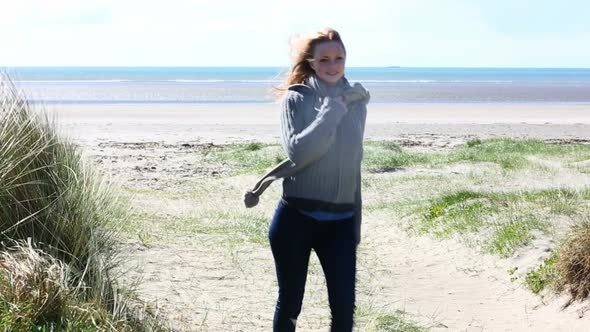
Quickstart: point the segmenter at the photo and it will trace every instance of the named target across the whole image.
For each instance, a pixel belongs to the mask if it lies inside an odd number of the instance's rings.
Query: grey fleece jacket
[[[305,85],[292,85],[288,90],[282,104],[281,113],[281,133],[282,145],[291,161],[303,169],[293,175],[283,179],[283,197],[294,198],[330,203],[342,206],[351,206],[354,210],[360,237],[361,199],[361,182],[360,169],[363,151],[363,138],[367,112],[366,105],[367,100],[349,103],[348,111],[331,97],[319,97],[315,90]]]

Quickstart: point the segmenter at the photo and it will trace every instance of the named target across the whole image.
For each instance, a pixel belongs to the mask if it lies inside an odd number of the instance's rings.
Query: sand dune
[[[565,298],[541,299],[518,283],[511,282],[506,270],[522,264],[522,259],[535,258],[527,265],[536,264],[552,245],[542,241],[535,242],[510,260],[475,252],[452,240],[443,241],[409,235],[377,213],[367,213],[359,257],[359,303],[392,310],[406,310],[411,318],[431,326],[431,331],[584,331],[590,328],[584,305],[573,306],[564,311],[559,310]],[[277,105],[63,105],[51,109],[67,133],[83,146],[89,157],[121,181],[123,186],[137,191],[178,192],[194,190],[188,179],[210,175],[218,171],[206,169],[200,175],[187,160],[188,151],[181,143],[222,143],[252,141],[277,142]],[[268,331],[270,327],[275,296],[274,274],[270,250],[264,246],[248,244],[229,248],[218,245],[219,241],[214,234],[180,237],[171,242],[157,240],[169,225],[149,220],[155,239],[148,245],[133,240],[125,247],[129,267],[141,266],[145,274],[139,289],[140,297],[158,309],[160,317],[167,319],[179,330],[232,331]],[[429,150],[444,149],[463,143],[466,139],[495,137],[534,138],[567,142],[590,142],[590,105],[558,104],[552,105],[508,104],[378,105],[370,106],[366,138],[395,140],[405,147]],[[323,282],[316,262],[311,267],[300,331],[326,331],[328,313]],[[148,216],[153,212],[164,213],[171,218],[192,213],[203,203],[184,199],[169,199],[143,194],[132,202]],[[517,190],[533,183],[539,188],[564,185],[555,179],[571,174],[558,168],[549,180],[540,176],[510,183]],[[232,179],[240,183],[219,182],[233,195],[225,202],[240,210],[239,191],[254,180],[255,175]],[[273,187],[257,211],[269,217],[279,189]],[[577,174],[576,186],[589,182],[590,174]],[[411,195],[418,188],[400,188],[396,195]],[[363,322],[357,329],[361,330],[369,323]],[[215,202],[215,193],[206,198]]]

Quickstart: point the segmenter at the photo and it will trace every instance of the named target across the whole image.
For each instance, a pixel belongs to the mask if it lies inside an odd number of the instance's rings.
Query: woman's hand
[[[346,111],[347,112],[348,112],[348,108],[346,103],[346,99],[345,96],[341,95],[343,96],[339,96],[332,99],[336,100],[334,101],[342,105]]]

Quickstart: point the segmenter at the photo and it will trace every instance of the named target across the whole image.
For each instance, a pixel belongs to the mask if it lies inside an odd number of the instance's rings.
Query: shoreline
[[[190,142],[219,144],[255,141],[274,143],[278,142],[280,104],[91,104],[46,105],[37,109],[46,110],[50,118],[55,119],[66,134],[83,145],[94,145],[106,142],[162,142],[167,143]],[[590,140],[590,103],[584,104],[369,104],[365,140],[416,140],[416,145],[433,145],[428,141],[443,139],[460,142],[473,138],[495,138],[500,137],[545,139]]]

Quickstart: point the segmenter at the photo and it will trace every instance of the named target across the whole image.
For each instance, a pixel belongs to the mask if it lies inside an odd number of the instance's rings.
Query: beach
[[[366,1],[360,2],[288,1],[23,1],[5,1],[0,17],[4,48],[0,55],[0,309],[0,330],[21,331],[263,332],[272,330],[275,311],[280,312],[278,277],[268,235],[286,220],[274,218],[285,190],[314,223],[343,223],[346,215],[362,222],[355,260],[354,332],[590,332],[590,46],[589,1]],[[312,249],[300,316],[287,318],[302,332],[330,331],[332,311],[322,264]],[[289,156],[301,173],[267,182]],[[303,234],[323,246],[323,231]],[[263,181],[265,190],[254,207],[249,206]],[[328,197],[324,202],[307,206],[307,198]],[[337,251],[327,265],[341,265]],[[280,246],[294,242],[287,231]],[[296,131],[286,138],[282,127]],[[322,165],[337,165],[333,174]]]
[[[278,130],[280,105],[272,103],[262,104],[99,104],[49,105],[45,108],[59,120],[68,135],[85,144],[94,145],[103,142],[162,142],[167,143],[194,142],[218,144],[249,141],[278,142]],[[490,138],[496,137],[585,140],[590,139],[590,104],[507,104],[498,103],[486,104],[430,104],[372,104],[368,113],[365,138],[369,140],[413,140],[422,145],[444,146],[460,142],[471,137]]]
[[[278,104],[74,104],[46,106],[51,116],[55,116],[64,133],[80,145],[86,157],[122,189],[132,206],[134,215],[121,248],[129,281],[138,280],[137,295],[144,307],[178,331],[266,331],[270,329],[276,297],[274,266],[264,231],[280,193],[280,184],[273,184],[257,208],[244,209],[240,197],[262,174],[233,172],[231,163],[213,163],[202,150],[229,144],[259,142],[278,145]],[[483,253],[455,238],[439,239],[406,231],[406,216],[378,208],[383,203],[430,196],[447,190],[526,190],[556,188],[584,189],[590,185],[590,174],[572,170],[564,160],[532,160],[544,168],[506,174],[490,163],[462,163],[436,167],[406,167],[390,172],[365,172],[363,238],[359,251],[357,298],[357,331],[374,331],[379,318],[403,311],[404,318],[426,326],[432,331],[581,331],[589,326],[584,304],[575,304],[562,311],[566,296],[537,296],[506,272],[517,268],[519,277],[542,262],[556,245],[555,237],[539,236],[507,258]],[[491,138],[539,139],[548,143],[585,144],[590,143],[590,104],[370,104],[367,119],[365,141],[391,141],[408,150],[434,153],[449,151],[471,140]],[[325,331],[329,323],[329,311],[321,269],[313,254],[303,308],[298,325],[300,331]],[[377,190],[376,183],[390,185]]]
[[[349,296],[329,296],[323,268],[335,270],[347,265],[336,245],[353,237],[329,232],[354,229],[347,224],[352,218],[356,237],[353,332],[590,332],[590,26],[588,22],[590,2],[470,1],[257,2],[187,1],[24,1],[5,2],[0,17],[4,48],[0,55],[0,328],[4,331],[272,332],[275,316],[300,332],[331,331],[333,302]],[[276,264],[268,237],[277,230],[277,250],[291,261],[297,221],[309,222],[300,234],[312,246],[306,271]],[[303,307],[290,308],[290,284],[279,292],[278,279],[285,281],[284,272],[306,272]],[[276,212],[293,197],[293,216],[306,215],[310,220],[285,220]],[[290,159],[298,171],[285,180],[271,175]],[[329,251],[320,264],[315,248]],[[330,280],[331,294],[343,282]]]

